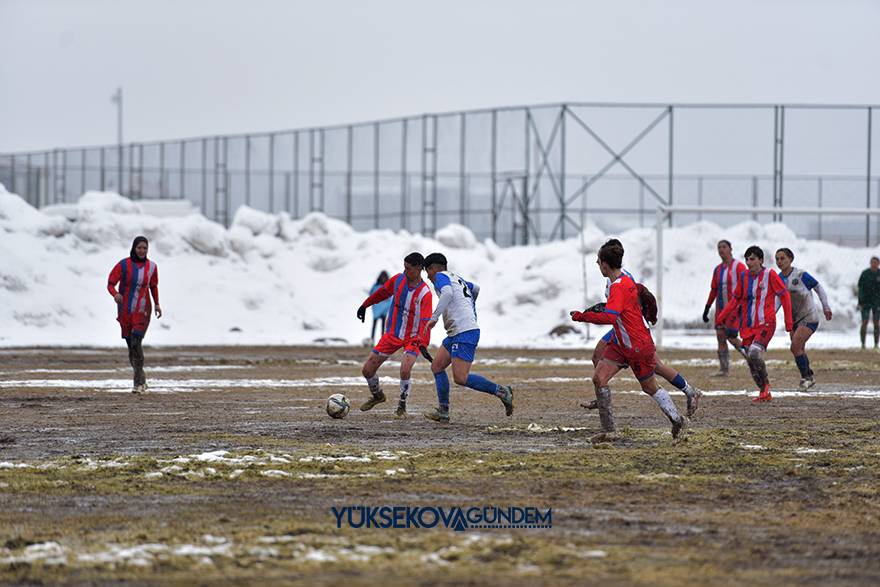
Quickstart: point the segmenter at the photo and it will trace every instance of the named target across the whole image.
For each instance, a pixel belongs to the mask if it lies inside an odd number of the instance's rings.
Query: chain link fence
[[[611,232],[651,224],[656,205],[743,206],[743,215],[683,214],[673,218],[677,225],[705,219],[725,225],[752,219],[763,222],[784,219],[798,235],[852,245],[877,244],[880,227],[876,219],[826,216],[784,218],[785,206],[877,207],[880,181],[873,138],[878,123],[874,106],[643,104],[581,104],[567,103],[425,115],[349,125],[272,132],[6,154],[0,154],[0,182],[35,206],[74,202],[87,190],[111,190],[133,199],[190,199],[207,217],[228,225],[240,204],[299,217],[316,210],[348,222],[358,229],[390,228],[430,234],[450,222],[461,223],[505,246],[572,237],[586,219]],[[779,214],[751,214],[754,206],[779,208]]]

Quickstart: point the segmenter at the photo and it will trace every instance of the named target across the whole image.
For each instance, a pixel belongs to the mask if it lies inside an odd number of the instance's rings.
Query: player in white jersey
[[[680,373],[660,360],[659,356],[655,354],[655,373],[666,380],[675,387],[685,394],[687,402],[687,416],[692,417],[697,411],[702,394],[700,390],[691,386]],[[595,368],[601,359],[608,344],[614,341],[615,334],[612,328],[597,343],[591,358]],[[634,283],[639,284],[638,280],[625,268],[621,268],[622,273],[632,279]],[[582,405],[588,409],[594,409],[598,408],[598,403],[594,400]],[[610,293],[611,280],[606,278],[605,296],[607,300]],[[612,239],[607,242],[622,246],[618,239]]]
[[[512,387],[495,383],[480,375],[470,373],[480,335],[475,305],[480,290],[479,286],[447,270],[447,260],[443,254],[433,253],[425,257],[425,269],[438,295],[438,304],[427,326],[432,329],[442,315],[447,335],[433,360],[431,368],[434,375],[438,398],[438,408],[424,414],[426,418],[443,423],[449,423],[449,380],[445,369],[452,365],[453,379],[456,384],[498,397],[504,405],[507,416],[511,416],[514,408]]]
[[[793,328],[790,334],[791,338],[790,348],[801,375],[799,388],[804,391],[812,387],[815,383],[805,348],[806,342],[819,327],[820,315],[812,296],[813,290],[818,294],[825,319],[832,320],[832,313],[825,290],[815,278],[805,271],[792,266],[794,255],[790,248],[779,248],[776,253],[775,257],[781,279],[788,289],[791,299],[793,319]]]

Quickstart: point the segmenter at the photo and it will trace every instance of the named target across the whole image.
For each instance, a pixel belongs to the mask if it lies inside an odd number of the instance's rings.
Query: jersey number
[[[460,278],[458,278],[458,281],[460,285],[461,285],[463,289],[463,293],[464,297],[469,298],[471,297],[469,290],[465,282]]]

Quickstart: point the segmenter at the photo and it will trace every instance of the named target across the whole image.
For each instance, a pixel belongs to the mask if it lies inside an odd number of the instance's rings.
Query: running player
[[[603,433],[613,433],[615,429],[611,405],[611,394],[608,384],[612,377],[623,368],[630,367],[639,381],[643,391],[653,398],[672,424],[672,436],[678,439],[687,425],[687,418],[679,414],[668,392],[661,388],[655,377],[656,351],[650,332],[644,322],[637,284],[621,270],[624,251],[618,241],[609,241],[599,249],[597,263],[603,275],[612,280],[607,304],[598,304],[583,312],[573,311],[569,313],[574,321],[614,325],[615,339],[607,343],[604,353],[593,375],[593,379]]]
[[[751,374],[760,391],[759,395],[752,403],[771,401],[770,382],[763,356],[776,329],[776,303],[774,299],[779,298],[784,312],[785,330],[791,333],[793,326],[791,300],[788,289],[773,269],[763,267],[764,253],[760,247],[753,245],[746,250],[745,257],[748,273],[745,280],[739,282],[734,293],[735,302],[727,304],[717,320],[723,324],[728,317],[739,310],[743,313],[742,344],[748,349],[747,360]]]
[[[404,271],[389,279],[363,302],[357,311],[357,316],[363,323],[367,307],[393,297],[393,301],[383,334],[362,368],[362,373],[367,381],[371,397],[359,407],[363,411],[368,411],[378,404],[386,401],[386,397],[380,386],[377,371],[387,358],[400,349],[404,349],[400,370],[400,398],[394,417],[403,419],[406,415],[406,403],[411,387],[411,371],[420,351],[426,359],[432,360],[426,349],[429,339],[429,332],[426,325],[431,316],[432,296],[429,285],[420,278],[425,261],[420,253],[414,252],[404,257]]]
[[[730,360],[728,346],[728,341],[745,359],[747,354],[738,336],[741,323],[741,312],[734,312],[723,323],[718,319],[722,311],[732,300],[737,286],[745,277],[748,271],[743,263],[733,258],[731,242],[723,239],[718,242],[717,249],[722,262],[713,270],[710,292],[702,317],[704,323],[708,323],[711,306],[715,302],[716,307],[715,324],[720,370],[711,377],[728,377]]]
[[[144,354],[142,344],[151,319],[151,296],[154,303],[156,317],[161,318],[162,314],[158,294],[158,272],[156,263],[147,258],[149,246],[148,240],[143,236],[134,238],[129,257],[118,262],[111,271],[108,278],[107,289],[117,304],[117,320],[120,324],[122,337],[126,340],[130,363],[133,369],[133,384],[132,393],[141,394],[148,390],[144,371]]]
[[[819,282],[807,272],[792,266],[794,255],[790,248],[779,248],[776,253],[775,257],[780,277],[785,284],[791,297],[793,320],[793,329],[790,334],[791,340],[790,348],[801,375],[799,387],[804,392],[815,384],[812,371],[805,350],[806,343],[819,326],[819,314],[813,300],[812,291],[815,290],[819,297],[825,318],[830,321],[832,314],[825,291]]]
[[[687,416],[692,417],[697,410],[703,394],[700,390],[691,386],[688,382],[678,371],[662,362],[659,357],[655,355],[655,373],[685,394],[687,402]],[[592,361],[595,369],[601,359],[609,342],[615,342],[615,332],[613,328],[604,335],[596,345],[592,357]],[[590,409],[598,409],[598,403],[596,399],[580,406]],[[611,280],[606,278],[605,296],[607,301],[610,293]],[[621,272],[629,277],[638,285],[638,280],[626,269],[621,267]],[[618,245],[623,249],[622,243],[617,239],[610,239],[606,244]]]
[[[449,380],[445,370],[451,363],[454,383],[463,386],[498,397],[504,405],[507,416],[511,416],[514,409],[513,390],[511,386],[497,384],[480,375],[470,373],[480,336],[480,330],[477,320],[475,305],[480,290],[479,286],[447,270],[447,259],[442,253],[432,253],[425,258],[425,269],[439,296],[437,307],[427,324],[428,329],[432,329],[442,315],[447,334],[431,366],[434,375],[438,398],[438,408],[424,414],[426,418],[443,423],[449,423]]]

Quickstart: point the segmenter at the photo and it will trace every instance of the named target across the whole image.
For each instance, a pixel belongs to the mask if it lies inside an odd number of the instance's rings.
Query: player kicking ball
[[[426,326],[431,316],[432,296],[429,285],[421,278],[425,258],[419,253],[414,252],[404,257],[404,271],[390,278],[363,302],[357,311],[357,316],[363,323],[367,307],[393,296],[393,301],[386,323],[385,331],[362,368],[362,373],[367,382],[371,397],[359,407],[363,411],[368,411],[378,404],[386,401],[386,397],[380,386],[377,371],[387,358],[399,350],[404,350],[400,368],[400,398],[395,414],[395,418],[404,418],[406,414],[406,403],[411,387],[411,370],[420,352],[430,362],[432,358],[426,349],[429,339],[429,332]]]
[[[450,386],[446,368],[452,365],[453,379],[456,384],[498,397],[504,406],[507,416],[511,416],[514,410],[513,391],[511,386],[497,384],[480,375],[470,373],[479,341],[480,331],[476,315],[475,302],[480,290],[478,285],[468,281],[447,270],[447,260],[443,254],[433,253],[425,257],[425,270],[439,296],[437,307],[427,323],[427,329],[432,329],[442,315],[447,334],[431,365],[435,380],[439,405],[437,409],[425,413],[425,418],[442,423],[449,423],[449,398]]]
[[[745,257],[748,273],[746,279],[740,281],[734,294],[735,301],[725,306],[717,320],[723,324],[727,318],[735,312],[741,311],[743,316],[742,345],[748,349],[747,360],[751,374],[759,390],[759,396],[751,401],[755,403],[772,401],[770,382],[763,356],[776,330],[776,298],[778,297],[784,310],[785,330],[790,333],[793,327],[791,297],[786,286],[775,271],[763,266],[764,254],[760,247],[754,245],[746,248]]]
[[[672,435],[675,440],[681,438],[688,425],[687,418],[679,413],[668,392],[660,387],[655,376],[656,350],[652,337],[643,319],[638,287],[631,277],[623,273],[621,269],[624,251],[620,243],[612,240],[606,243],[599,249],[597,263],[603,275],[612,281],[607,303],[598,304],[583,312],[573,311],[569,313],[574,321],[614,325],[615,339],[607,343],[602,357],[594,372],[593,378],[603,435],[613,434],[616,430],[611,405],[611,393],[608,384],[615,374],[625,367],[630,367],[645,393],[652,397],[672,424]]]

